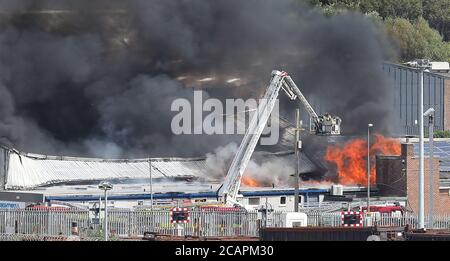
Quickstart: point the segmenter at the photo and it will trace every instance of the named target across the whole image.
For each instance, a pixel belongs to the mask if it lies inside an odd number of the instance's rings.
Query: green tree
[[[387,18],[385,22],[386,31],[390,39],[391,39],[398,49],[401,60],[405,61],[414,59],[422,56],[422,51],[421,44],[416,41],[417,36],[414,27],[409,20],[402,18]]]
[[[445,40],[450,40],[450,0],[428,0],[424,2],[424,18],[427,19],[432,27],[438,30]]]
[[[443,37],[435,29],[431,28],[426,20],[421,17],[415,24],[415,28],[417,32],[421,39],[421,41],[425,43],[423,53],[424,51],[424,57],[430,59],[437,61],[450,61],[450,43],[443,41]]]
[[[330,10],[339,10],[343,9],[360,11],[364,13],[368,13],[375,12],[379,13],[382,18],[395,17],[408,18],[406,19],[414,20],[421,16],[423,12],[423,0],[300,0],[316,6],[320,6],[329,12],[330,14]],[[450,1],[448,0],[440,0],[443,1]]]
[[[382,1],[370,0],[361,0],[359,6],[360,6],[360,10],[364,13],[368,13],[375,12],[379,13],[380,7],[380,2]]]
[[[436,138],[450,138],[450,131],[447,130],[443,131],[437,130],[439,131],[435,131],[433,137]]]
[[[395,43],[399,50],[400,58],[403,61],[407,61],[419,58],[427,58],[436,61],[450,61],[450,45],[448,42],[444,42],[442,36],[435,30],[430,27],[425,19],[421,18],[418,19],[413,23],[404,18],[389,18],[385,20],[385,25],[386,31],[390,39]]]
[[[381,0],[378,6],[378,12],[382,18],[394,17],[407,18],[407,19],[414,20],[421,16],[423,11],[422,8],[422,0]]]

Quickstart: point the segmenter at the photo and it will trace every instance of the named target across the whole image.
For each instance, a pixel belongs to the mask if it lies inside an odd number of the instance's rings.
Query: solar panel
[[[445,172],[450,172],[450,142],[446,141],[435,141],[433,145],[433,153],[434,157],[439,157],[440,159],[440,171]],[[426,141],[426,143],[424,143],[424,152],[425,156],[429,156],[429,145]],[[419,143],[414,143],[414,153],[417,157],[419,153]]]
[[[446,162],[448,163],[443,163],[439,164],[442,166],[440,167],[445,167],[450,168],[450,162]]]
[[[450,166],[440,166],[440,171],[445,172],[450,172]]]

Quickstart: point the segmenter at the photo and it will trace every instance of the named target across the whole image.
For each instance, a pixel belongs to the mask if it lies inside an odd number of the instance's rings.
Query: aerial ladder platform
[[[241,143],[237,153],[233,159],[223,184],[219,189],[218,194],[224,204],[231,206],[242,206],[237,199],[242,177],[247,166],[275,105],[281,88],[291,100],[298,100],[302,103],[309,115],[314,125],[311,129],[316,135],[340,135],[340,129],[341,119],[328,113],[321,115],[317,114],[287,72],[274,70],[273,69],[270,83],[255,113],[252,118]]]

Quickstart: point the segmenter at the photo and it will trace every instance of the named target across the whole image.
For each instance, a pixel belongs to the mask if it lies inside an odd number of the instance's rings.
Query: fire
[[[367,184],[367,141],[364,139],[355,139],[346,143],[342,146],[334,145],[328,147],[325,156],[325,160],[335,165],[337,169],[338,175],[339,183],[347,185],[363,184]],[[396,139],[387,138],[376,133],[375,138],[370,147],[371,165],[370,172],[371,170],[371,184],[374,184],[376,179],[376,170],[374,160],[376,155],[400,155],[401,151],[400,141],[399,143]]]
[[[249,187],[261,187],[261,184],[255,179],[248,176],[244,176],[242,179],[242,184]]]

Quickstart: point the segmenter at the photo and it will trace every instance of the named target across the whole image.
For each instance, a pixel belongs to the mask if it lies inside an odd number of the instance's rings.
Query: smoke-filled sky
[[[365,131],[368,119],[376,125],[379,132],[388,132],[389,93],[381,69],[388,45],[368,18],[354,12],[326,18],[318,11],[288,0],[267,1],[249,0],[245,1],[225,0],[211,1],[189,0],[156,1],[150,0],[110,1],[48,1],[0,0],[0,142],[29,152],[110,157],[177,156],[194,156],[203,155],[240,138],[234,135],[172,135],[170,125],[174,112],[170,111],[171,101],[180,97],[192,100],[193,87],[208,87],[203,97],[260,97],[270,79],[270,70],[277,69],[288,71],[307,96],[319,104],[322,112],[328,111],[341,117],[343,132],[354,134]],[[212,76],[219,80],[204,84],[196,80]],[[239,84],[230,86],[223,79],[240,78]],[[294,105],[283,104],[282,108],[293,109]]]

